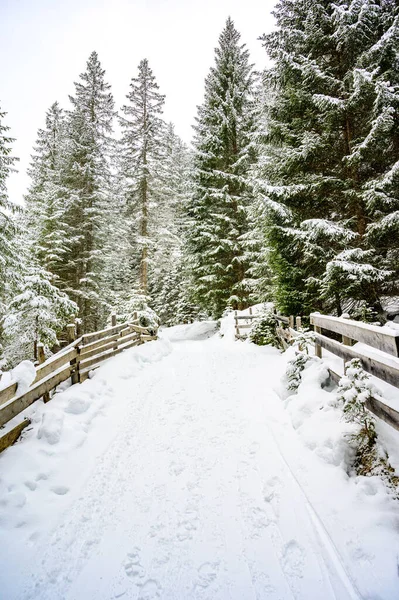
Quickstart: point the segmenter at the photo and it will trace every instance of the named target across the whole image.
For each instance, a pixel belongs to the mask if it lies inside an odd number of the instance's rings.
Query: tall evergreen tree
[[[130,103],[122,107],[123,116],[120,120],[123,133],[121,143],[121,172],[126,181],[126,206],[131,225],[130,242],[130,266],[132,282],[139,278],[141,292],[146,297],[148,293],[148,268],[153,248],[154,236],[154,225],[156,214],[160,201],[161,166],[163,155],[162,139],[164,130],[162,115],[165,97],[159,93],[159,87],[146,58],[139,63],[137,78],[132,78],[127,98]]]
[[[15,233],[15,223],[12,216],[16,209],[15,205],[9,200],[7,190],[7,179],[11,172],[13,172],[15,163],[18,159],[12,156],[12,147],[11,145],[14,140],[8,135],[9,127],[2,123],[6,114],[0,110],[0,318],[4,312],[4,305],[8,291],[7,286],[10,279],[6,276],[11,274],[9,271],[10,267],[17,268],[17,263],[15,249],[13,245],[13,240]]]
[[[52,273],[55,279],[59,279],[62,285],[62,274],[64,266],[64,258],[68,251],[69,245],[69,229],[65,221],[65,213],[66,207],[65,198],[68,192],[63,184],[63,163],[66,140],[65,121],[63,111],[56,101],[46,113],[45,128],[39,130],[29,172],[32,182],[28,192],[25,198],[26,208],[23,222],[26,233],[27,244],[30,246],[33,256],[38,260],[42,267]]]
[[[281,0],[276,9],[277,30],[262,39],[274,65],[266,75],[271,88],[267,139],[264,150],[266,157],[262,174],[265,184],[263,191],[268,212],[268,244],[270,248],[270,262],[276,277],[276,298],[280,309],[290,313],[300,313],[315,309],[342,311],[365,304],[381,312],[381,297],[398,292],[398,252],[397,248],[399,195],[397,178],[399,153],[398,6],[393,0],[358,0],[331,2],[296,0]]]
[[[189,247],[192,257],[193,275],[196,301],[215,316],[220,316],[228,304],[237,309],[247,306],[249,291],[245,282],[248,269],[242,236],[248,231],[247,210],[252,198],[248,181],[249,170],[255,158],[252,142],[254,124],[253,119],[252,91],[254,76],[248,51],[240,42],[240,35],[229,17],[219,40],[219,45],[215,52],[215,63],[205,81],[205,96],[203,104],[199,107],[194,141],[195,151],[194,159],[193,196],[188,212],[191,228]]]
[[[38,358],[33,353],[39,341],[45,345],[45,354],[50,356],[52,347],[58,344],[57,334],[62,331],[66,324],[75,318],[78,308],[76,304],[53,283],[53,276],[39,266],[30,256],[29,263],[25,258],[23,270],[15,287],[15,293],[6,308],[6,314],[1,323],[2,334],[4,346],[4,355],[0,361],[1,365],[11,369],[21,360]],[[21,254],[23,257],[23,249],[21,249]]]
[[[162,145],[163,149],[163,155],[159,166],[161,177],[159,186],[160,196],[154,222],[156,233],[151,268],[149,275],[149,288],[152,306],[164,324],[176,324],[181,304],[186,302],[183,290],[183,283],[185,275],[183,264],[184,219],[190,186],[191,157],[186,146],[175,132],[173,124],[169,123],[164,133]]]
[[[75,83],[75,96],[69,97],[74,109],[68,113],[67,134],[63,170],[63,184],[66,188],[65,203],[65,224],[68,229],[69,247],[65,256],[61,287],[77,302],[85,331],[98,329],[104,322],[106,312],[106,299],[100,284],[103,261],[102,251],[108,231],[109,223],[107,219],[111,189],[110,155],[112,147],[112,131],[114,112],[114,103],[109,84],[105,83],[105,72],[102,68],[96,52],[92,52],[89,58],[86,71],[80,75],[81,82]]]

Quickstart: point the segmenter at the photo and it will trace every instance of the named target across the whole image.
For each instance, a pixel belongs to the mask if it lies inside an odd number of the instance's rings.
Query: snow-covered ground
[[[281,382],[287,359],[276,350],[233,341],[227,320],[221,327],[226,336],[213,335],[214,323],[179,326],[163,333],[164,339],[131,349],[104,364],[92,379],[59,393],[49,404],[36,403],[30,410],[33,423],[20,442],[0,455],[0,598],[6,600],[152,600],[256,600],[393,600],[399,598],[399,509],[377,478],[348,477],[344,469],[347,451],[338,410],[331,406],[331,394],[319,384],[325,380],[325,367],[319,362],[306,369],[298,394],[287,398]],[[390,429],[392,449],[399,436]]]

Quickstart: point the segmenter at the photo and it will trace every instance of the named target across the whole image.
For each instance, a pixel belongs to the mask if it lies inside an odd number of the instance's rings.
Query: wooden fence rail
[[[13,383],[0,390],[0,427],[2,427],[41,397],[45,401],[50,400],[50,394],[58,385],[70,377],[73,384],[82,382],[89,377],[90,371],[99,367],[103,361],[116,355],[130,348],[158,338],[147,328],[140,326],[137,320],[117,325],[113,316],[112,326],[100,331],[86,334],[76,339],[76,330],[75,325],[68,326],[69,345],[64,348],[36,367],[36,377],[28,390],[18,395],[18,383]],[[26,419],[0,437],[0,452],[15,442],[24,428],[31,422]],[[38,343],[38,359],[44,356]]]
[[[315,354],[322,358],[322,348],[343,359],[345,373],[345,363],[354,358],[359,358],[365,371],[378,378],[394,386],[399,388],[399,332],[360,322],[351,320],[345,316],[335,317],[312,312],[309,320],[315,331]],[[399,411],[374,398],[367,403],[367,408],[377,416],[399,431]],[[332,379],[337,383],[342,376],[331,369],[329,369]],[[352,347],[353,341],[364,343],[369,348],[360,348]],[[341,336],[342,342],[327,336],[328,331]]]
[[[351,320],[345,315],[337,317],[315,313],[310,313],[310,320],[315,332],[315,355],[322,358],[322,348],[343,359],[345,373],[345,363],[354,358],[359,358],[365,371],[378,378],[394,386],[399,388],[399,332],[360,322]],[[301,328],[301,317],[275,315],[276,325],[276,332],[285,350]],[[374,398],[367,402],[367,408],[377,416],[399,431],[399,411]],[[342,376],[330,368],[329,372],[333,381],[338,384]],[[354,341],[361,342],[370,348],[358,349],[352,345]],[[342,342],[326,335],[330,332],[340,335]],[[247,315],[242,317],[236,315],[236,326],[240,318],[251,318]]]

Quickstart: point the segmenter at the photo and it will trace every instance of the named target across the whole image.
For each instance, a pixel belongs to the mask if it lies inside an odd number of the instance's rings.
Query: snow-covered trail
[[[332,511],[328,519],[329,533],[319,515],[316,498],[308,501],[312,485],[306,487],[309,471],[322,468],[315,457],[303,448],[273,387],[283,367],[279,353],[271,348],[261,349],[245,344],[226,344],[214,338],[210,340],[175,342],[173,352],[158,363],[148,366],[139,377],[126,383],[138,387],[133,401],[125,406],[118,432],[97,459],[75,499],[59,517],[57,527],[33,549],[27,550],[27,559],[15,581],[4,582],[7,599],[74,600],[148,599],[183,600],[189,599],[214,600],[349,600],[361,598],[390,599],[389,585],[384,592],[384,575],[370,575],[370,561],[358,559],[356,570],[336,547],[330,536],[335,517],[337,527],[345,526],[352,541],[351,524]],[[363,585],[376,577],[381,595],[362,595],[357,586],[364,573]]]

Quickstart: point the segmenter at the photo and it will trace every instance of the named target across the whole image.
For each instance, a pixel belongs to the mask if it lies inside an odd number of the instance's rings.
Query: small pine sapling
[[[295,357],[288,362],[286,371],[287,389],[291,391],[296,392],[301,382],[303,370],[308,362],[315,359],[309,355],[309,347],[315,340],[315,336],[314,332],[308,329],[300,329],[297,333],[296,337],[292,339],[292,346],[297,349]]]
[[[338,402],[343,404],[344,419],[348,422],[357,425],[357,431],[350,436],[350,441],[354,448],[356,453],[353,467],[358,475],[369,476],[379,476],[398,499],[399,497],[399,477],[395,476],[395,471],[389,462],[387,454],[379,443],[375,426],[375,419],[366,407],[367,401],[371,399],[376,393],[370,381],[370,376],[363,370],[360,359],[353,359],[346,364],[346,375],[340,381],[337,393]]]
[[[297,348],[301,352],[305,352],[308,356],[309,352],[308,347],[315,342],[315,333],[308,329],[303,328],[298,331],[296,336],[292,342],[293,347]]]
[[[296,352],[295,357],[288,362],[286,372],[287,385],[287,389],[291,391],[296,392],[301,382],[302,376],[302,372],[305,368],[306,364],[313,359],[307,353],[301,352]]]
[[[266,309],[260,313],[258,317],[254,320],[248,336],[250,341],[258,345],[271,345],[277,347],[280,345],[276,332],[276,322],[273,313],[270,309]]]

